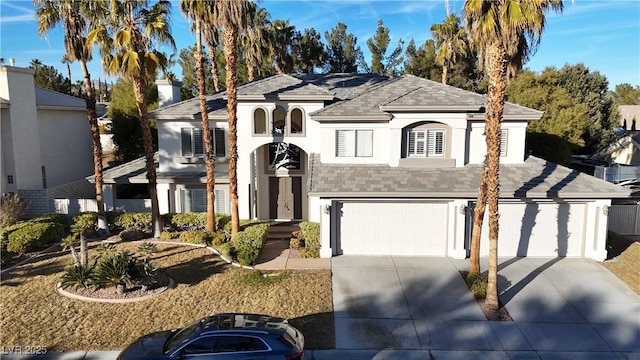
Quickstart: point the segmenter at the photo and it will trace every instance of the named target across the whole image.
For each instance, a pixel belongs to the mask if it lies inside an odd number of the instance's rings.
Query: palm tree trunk
[[[229,133],[229,179],[232,231],[231,230],[232,238],[239,230],[238,188],[237,177],[237,100],[236,85],[237,81],[236,64],[236,33],[232,26],[226,27],[223,33],[223,42],[225,50],[226,68],[226,76],[227,106]]]
[[[67,61],[66,65],[68,74],[69,95],[72,95],[72,87],[71,72],[70,65]]]
[[[487,149],[487,202],[489,213],[489,254],[488,281],[486,303],[491,310],[497,310],[499,306],[498,298],[497,277],[499,218],[498,202],[499,198],[499,165],[500,143],[500,124],[503,112],[506,89],[506,71],[505,50],[503,46],[498,44],[490,44],[487,49],[489,58],[489,86],[487,104],[486,126],[485,126]]]
[[[210,46],[208,46],[208,56],[210,60],[211,72],[213,80],[214,89],[216,93],[220,91],[219,84],[219,80],[217,63],[215,57],[215,48]]]
[[[202,51],[202,38],[200,20],[195,21],[196,31],[196,46],[194,54],[195,55],[197,79],[199,92],[199,99],[205,151],[205,159],[207,198],[207,213],[206,230],[211,231],[215,231],[216,224],[215,219],[215,194],[214,190],[215,184],[215,167],[212,141],[209,123],[208,112],[206,101],[205,75],[204,68],[204,59]]]
[[[442,84],[444,84],[446,85],[448,81],[448,66],[445,64],[442,69]]]
[[[483,167],[476,205],[474,211],[473,227],[470,248],[470,256],[469,275],[480,273],[480,264],[479,259],[480,247],[480,243],[482,228],[486,206],[487,196],[487,178],[488,174],[487,161],[486,157],[483,163]]]
[[[139,114],[139,119],[142,130],[143,142],[145,153],[146,167],[152,206],[152,225],[153,237],[158,238],[162,230],[162,225],[159,211],[159,207],[157,191],[157,181],[154,157],[154,152],[150,124],[147,117],[147,106],[143,91],[146,87],[145,80],[137,76],[132,79],[135,99]]]
[[[94,179],[97,207],[99,231],[108,233],[108,228],[104,219],[105,214],[105,210],[103,192],[103,156],[100,138],[100,134],[96,111],[96,100],[95,93],[89,72],[85,61],[79,60],[83,72],[86,92],[85,101],[87,112],[87,116],[90,128],[92,138],[94,170]]]

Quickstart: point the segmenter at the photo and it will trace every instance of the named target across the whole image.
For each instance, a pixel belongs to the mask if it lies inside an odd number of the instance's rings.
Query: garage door
[[[339,237],[337,247],[337,254],[352,255],[446,255],[447,225],[447,217],[448,205],[444,203],[419,203],[361,202],[344,202],[339,205],[341,216],[339,220]]]
[[[528,256],[551,257],[561,256],[574,257],[581,257],[583,252],[584,234],[585,204],[550,204],[529,203],[525,204],[500,204],[500,209],[498,252],[498,256]],[[481,255],[488,256],[488,232],[487,217],[485,217],[482,234],[481,247]]]

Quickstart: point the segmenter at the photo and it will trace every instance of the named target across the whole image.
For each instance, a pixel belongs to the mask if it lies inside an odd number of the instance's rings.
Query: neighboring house
[[[238,90],[238,169],[239,209],[241,217],[277,220],[309,220],[321,223],[321,257],[343,254],[374,255],[429,255],[462,258],[467,257],[474,206],[485,152],[484,125],[485,96],[409,75],[391,79],[371,74],[276,75],[240,86]],[[526,155],[525,140],[527,123],[541,118],[542,112],[507,103],[502,124],[500,222],[499,256],[554,256],[587,257],[602,260],[606,257],[607,214],[612,198],[627,198],[629,191],[579,172]],[[205,176],[199,102],[197,98],[166,106],[151,113],[158,123],[158,190],[161,212],[206,211]],[[228,133],[225,93],[207,96],[216,160],[216,211],[229,212]],[[114,169],[106,183],[145,183],[144,161]],[[487,254],[487,232],[485,228],[481,252]]]
[[[0,193],[16,193],[31,204],[28,212],[32,215],[52,212],[50,201],[53,197],[95,197],[92,186],[83,179],[93,171],[92,143],[84,100],[34,86],[34,70],[10,66],[0,66],[0,144],[2,157],[0,189]]]
[[[640,130],[640,123],[636,123],[640,121],[640,105],[618,105],[618,109],[620,114],[620,126],[626,130]]]

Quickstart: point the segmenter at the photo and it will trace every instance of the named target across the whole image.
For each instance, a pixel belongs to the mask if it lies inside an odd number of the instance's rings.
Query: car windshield
[[[183,328],[172,335],[166,342],[164,348],[164,353],[166,354],[174,350],[177,346],[181,344],[185,341],[189,339],[199,326],[200,322],[197,322],[187,327]]]

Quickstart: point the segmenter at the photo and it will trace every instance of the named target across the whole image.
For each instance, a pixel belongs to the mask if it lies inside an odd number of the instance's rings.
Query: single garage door
[[[583,252],[586,204],[577,203],[563,203],[559,204],[543,203],[527,203],[525,204],[500,204],[499,209],[500,214],[499,227],[498,256],[502,256],[575,257],[581,257]],[[481,255],[488,256],[488,217],[486,213],[483,227],[481,245]]]
[[[338,220],[339,236],[337,247],[337,253],[347,255],[428,255],[439,256],[446,255],[447,243],[447,223],[448,203],[405,203],[383,202],[342,202],[339,206],[341,216]]]

